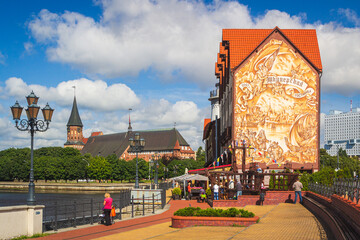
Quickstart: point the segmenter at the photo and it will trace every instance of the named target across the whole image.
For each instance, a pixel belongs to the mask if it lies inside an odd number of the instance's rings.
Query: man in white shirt
[[[217,184],[217,182],[216,182],[213,187],[214,196],[214,200],[219,200],[219,186]]]
[[[234,189],[234,182],[232,178],[230,178],[229,185],[229,189]]]
[[[293,188],[295,192],[295,197],[294,204],[296,204],[297,199],[297,195],[299,195],[300,203],[302,203],[302,199],[301,190],[303,187],[302,183],[300,182],[298,178],[297,178],[296,182],[293,184]]]

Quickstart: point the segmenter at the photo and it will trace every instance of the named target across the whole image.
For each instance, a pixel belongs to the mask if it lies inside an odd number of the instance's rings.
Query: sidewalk
[[[301,240],[309,239],[307,240],[327,239],[324,231],[317,221],[315,217],[300,204],[287,204],[283,203],[276,206],[247,206],[245,209],[252,211],[261,219],[259,223],[246,228],[244,227],[213,227],[199,226],[180,229],[171,228],[171,221],[153,225],[148,227],[107,236],[96,239],[99,240],[126,239],[136,240],[145,239],[167,240],[194,239],[227,239],[242,240],[244,239],[267,240],[271,239],[282,240],[296,239]]]
[[[72,230],[64,232],[54,234],[37,239],[45,240],[49,239],[50,240],[75,239],[83,240],[88,239],[93,239],[105,236],[123,232],[146,227],[166,222],[170,222],[174,212],[179,209],[190,206],[190,205],[194,207],[208,208],[210,206],[206,203],[199,203],[195,200],[188,201],[186,200],[179,200],[177,201],[171,201],[169,204],[170,206],[168,210],[160,214],[156,214],[149,216],[141,217],[119,221],[114,224],[110,226],[98,225],[92,226],[85,228]]]
[[[244,208],[253,212],[260,217],[260,222],[249,227],[212,227],[200,226],[178,229],[171,227],[171,217],[177,209],[189,206],[205,208],[210,207],[206,204],[193,201],[179,200],[177,201],[171,201],[169,209],[161,214],[121,221],[113,225],[108,227],[101,225],[59,233],[41,238],[41,240],[50,239],[96,239],[101,240],[124,239],[164,239],[244,239],[254,239],[258,240],[265,239],[274,239],[278,240],[283,239],[327,239],[323,229],[314,216],[300,204],[289,204],[283,203],[278,205],[256,206],[250,205]]]

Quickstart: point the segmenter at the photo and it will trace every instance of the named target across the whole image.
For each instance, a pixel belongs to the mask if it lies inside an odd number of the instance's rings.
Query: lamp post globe
[[[34,134],[36,132],[44,132],[49,129],[49,124],[51,120],[54,109],[51,108],[48,104],[42,109],[44,120],[38,119],[38,115],[40,108],[37,104],[39,97],[36,96],[33,91],[26,97],[28,105],[25,111],[28,119],[21,119],[21,114],[23,109],[17,101],[14,105],[10,107],[13,116],[13,120],[15,120],[15,126],[18,130],[22,131],[26,131],[30,132],[31,140],[30,170],[29,185],[29,196],[27,200],[27,205],[35,205],[36,200],[35,199],[35,192],[33,160],[33,156]]]

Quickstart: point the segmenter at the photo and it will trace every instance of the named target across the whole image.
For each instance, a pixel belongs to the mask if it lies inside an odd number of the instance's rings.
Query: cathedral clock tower
[[[78,110],[76,101],[76,97],[74,97],[73,105],[70,117],[67,124],[67,141],[64,145],[64,147],[72,147],[76,149],[80,150],[84,147],[83,138],[83,126]]]

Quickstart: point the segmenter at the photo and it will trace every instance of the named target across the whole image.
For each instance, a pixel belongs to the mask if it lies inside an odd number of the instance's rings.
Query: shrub
[[[174,214],[176,216],[197,216],[202,217],[200,216],[207,217],[239,217],[250,218],[255,216],[255,214],[244,209],[230,208],[226,210],[220,209],[215,209],[211,208],[203,209],[191,207],[181,209],[177,210]]]
[[[227,209],[227,211],[224,211],[223,216],[226,217],[240,217],[241,215],[241,214],[240,210],[239,210],[235,208],[231,208]]]
[[[194,216],[196,213],[196,211],[201,210],[199,207],[195,208],[196,207],[188,207],[181,209],[177,210],[174,214],[176,216]]]
[[[211,189],[209,188],[206,189],[206,194],[209,195],[213,194],[212,193]]]
[[[253,217],[256,215],[252,212],[250,212],[248,211],[243,209],[239,209],[240,213],[241,213],[241,217],[248,218]]]
[[[174,188],[172,192],[174,196],[175,195],[181,195],[181,189],[177,187],[178,188]]]

